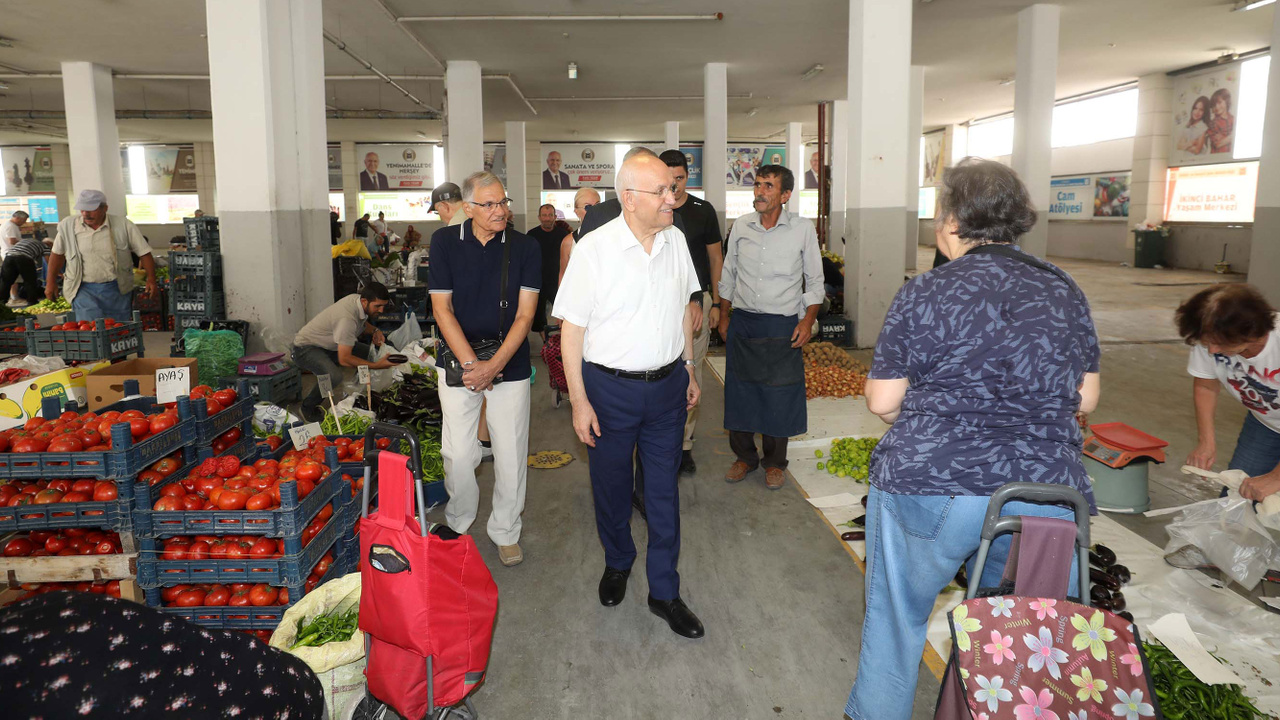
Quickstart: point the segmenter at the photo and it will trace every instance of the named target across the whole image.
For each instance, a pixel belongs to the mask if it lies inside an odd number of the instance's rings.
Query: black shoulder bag
[[[470,345],[478,361],[486,361],[492,359],[502,345],[505,335],[505,318],[508,307],[507,292],[510,255],[510,246],[505,240],[505,231],[500,238],[503,246],[500,277],[500,292],[498,338],[473,341]],[[445,369],[445,384],[450,387],[464,387],[463,375],[464,369],[462,364],[444,341],[442,335],[437,357],[437,364]],[[493,378],[492,383],[496,385],[502,381],[500,373]]]

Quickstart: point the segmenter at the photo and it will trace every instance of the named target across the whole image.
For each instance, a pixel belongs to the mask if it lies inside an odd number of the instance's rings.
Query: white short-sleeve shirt
[[[557,294],[552,315],[585,329],[584,360],[623,371],[645,371],[665,367],[679,358],[684,349],[683,319],[691,295],[701,289],[685,239],[677,228],[669,227],[655,235],[651,251],[647,254],[626,223],[622,215],[588,234],[576,245]]]
[[[1280,433],[1280,317],[1276,328],[1270,334],[1263,350],[1254,358],[1247,358],[1237,355],[1228,356],[1211,354],[1202,344],[1192,345],[1188,366],[1188,373],[1195,377],[1203,379],[1216,379],[1250,411],[1256,419],[1275,432]]]

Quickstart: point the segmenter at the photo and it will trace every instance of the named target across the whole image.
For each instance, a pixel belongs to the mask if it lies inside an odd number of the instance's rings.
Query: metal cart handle
[[[1090,593],[1089,560],[1088,555],[1090,545],[1090,514],[1088,502],[1080,492],[1066,485],[1056,484],[1019,482],[1006,484],[995,491],[990,499],[984,521],[975,567],[975,578],[970,578],[966,599],[975,599],[991,544],[995,537],[1001,534],[1022,531],[1022,516],[1001,516],[1001,511],[1006,503],[1020,501],[1073,506],[1077,533],[1076,541],[1079,572],[1080,599],[1087,604]]]
[[[365,435],[365,452],[364,469],[365,479],[362,495],[362,517],[368,517],[372,480],[372,470],[377,464],[378,456],[381,451],[376,447],[375,434],[407,441],[410,446],[409,467],[414,479],[414,490],[416,499],[421,535],[426,538],[428,531],[426,518],[427,510],[423,488],[424,475],[421,464],[419,439],[415,433],[400,426],[374,421],[367,429]]]

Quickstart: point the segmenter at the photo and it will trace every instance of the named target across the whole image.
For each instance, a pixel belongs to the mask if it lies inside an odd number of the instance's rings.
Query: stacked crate
[[[112,323],[109,328],[105,319],[99,318],[92,322],[92,328],[72,329],[66,327],[76,320],[74,313],[56,316],[57,324],[47,328],[38,328],[33,318],[26,318],[26,331],[22,334],[25,340],[27,354],[42,357],[60,357],[68,362],[79,361],[103,360],[113,362],[136,354],[139,358],[144,355],[141,314],[134,310],[132,322]]]
[[[170,283],[169,297],[170,323],[174,332],[174,355],[181,355],[183,333],[186,329],[200,327],[213,321],[226,319],[226,314],[219,226],[217,217],[205,216],[197,218],[183,218],[187,250],[171,251],[169,257]]]

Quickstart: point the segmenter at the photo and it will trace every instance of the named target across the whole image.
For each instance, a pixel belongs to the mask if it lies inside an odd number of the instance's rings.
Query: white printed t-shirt
[[[1270,334],[1263,350],[1254,358],[1245,358],[1239,355],[1225,356],[1211,354],[1203,345],[1197,344],[1192,347],[1187,372],[1196,378],[1216,379],[1248,409],[1260,422],[1273,431],[1280,433],[1280,317],[1276,327]]]

